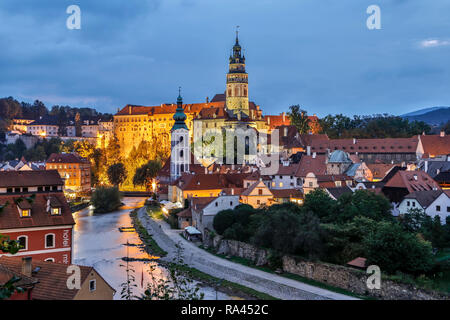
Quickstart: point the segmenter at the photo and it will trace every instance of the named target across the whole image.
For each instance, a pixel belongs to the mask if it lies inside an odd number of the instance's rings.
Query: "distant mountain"
[[[401,117],[406,118],[412,121],[416,120],[419,121],[423,121],[433,126],[437,126],[450,121],[450,107],[430,107],[432,108],[427,108],[415,111],[407,114],[401,115]]]

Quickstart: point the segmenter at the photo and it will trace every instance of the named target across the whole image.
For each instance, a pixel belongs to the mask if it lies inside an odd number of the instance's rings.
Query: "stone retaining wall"
[[[288,256],[284,256],[282,260],[283,262],[283,271],[289,273],[297,275],[336,287],[341,288],[360,295],[366,295],[385,300],[427,300],[444,299],[448,300],[450,296],[417,288],[411,285],[395,282],[391,280],[381,280],[381,290],[368,289],[366,285],[368,274],[364,271],[359,270],[343,266],[319,262],[307,261],[298,259]],[[263,249],[257,248],[249,244],[233,240],[226,240],[219,236],[213,237],[206,237],[204,245],[215,249],[217,253],[225,255],[240,257],[251,261],[258,266],[267,265],[268,252]]]

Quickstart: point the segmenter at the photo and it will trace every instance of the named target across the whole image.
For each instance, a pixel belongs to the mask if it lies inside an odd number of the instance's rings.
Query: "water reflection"
[[[76,222],[74,236],[74,247],[73,262],[80,265],[93,266],[105,279],[112,286],[116,289],[115,299],[121,299],[121,284],[126,282],[126,269],[120,266],[127,263],[121,259],[127,256],[127,248],[128,250],[128,257],[136,259],[149,259],[153,258],[143,250],[141,240],[136,232],[120,232],[119,227],[127,227],[132,225],[131,219],[129,213],[132,209],[143,206],[144,198],[124,198],[123,201],[125,205],[115,212],[104,214],[94,214],[92,208],[88,208],[74,213],[74,218]],[[164,275],[164,269],[155,262],[139,261],[130,261],[129,266],[133,269],[137,287],[133,289],[135,294],[140,295],[145,291],[147,284],[151,279],[149,273],[151,264],[155,266],[153,273],[157,279]],[[205,287],[201,289],[205,295],[205,299],[215,299],[216,294],[214,289],[209,287]],[[224,299],[229,298],[224,294],[219,292],[218,299]],[[132,245],[126,246],[127,242]]]

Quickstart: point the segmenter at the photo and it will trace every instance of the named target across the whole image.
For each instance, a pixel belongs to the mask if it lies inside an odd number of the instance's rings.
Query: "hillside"
[[[406,118],[412,121],[416,120],[419,121],[423,121],[433,126],[437,126],[450,121],[450,107],[439,107],[435,108],[429,108],[406,114],[401,117]],[[420,111],[424,111],[423,113]]]

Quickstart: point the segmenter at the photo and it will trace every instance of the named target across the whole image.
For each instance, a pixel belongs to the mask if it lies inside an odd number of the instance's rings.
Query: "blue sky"
[[[275,114],[287,110],[290,104],[299,104],[311,114],[343,113],[348,115],[382,113],[400,114],[422,108],[450,104],[450,0],[396,0],[339,0],[141,0],[0,0],[0,96],[11,96],[29,102],[39,98],[49,106],[56,104],[94,107],[103,112],[115,112],[126,104],[155,105],[175,101],[180,85],[185,103],[201,102],[217,93],[224,92],[228,56],[234,41],[235,26],[240,25],[240,38],[247,60],[250,99],[261,106],[265,114]],[[81,30],[67,30],[66,25],[66,8],[73,3],[81,7]],[[367,7],[373,3],[381,8],[381,30],[370,30],[366,27]]]

